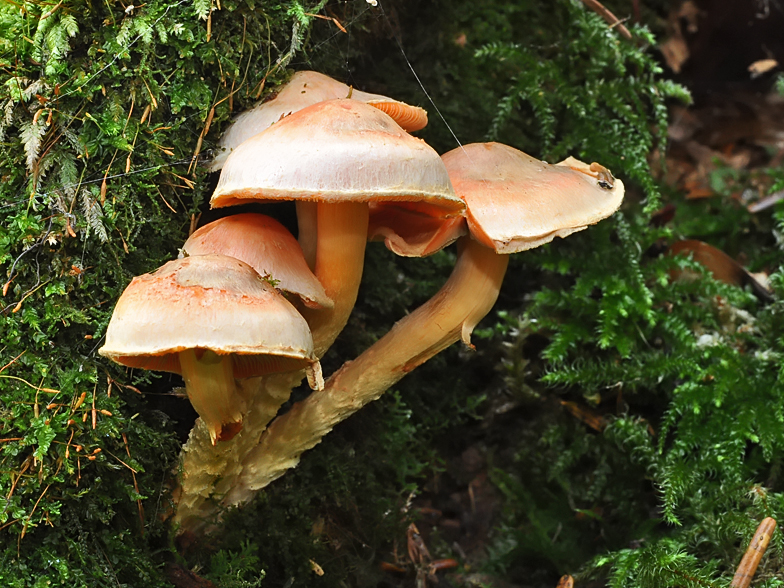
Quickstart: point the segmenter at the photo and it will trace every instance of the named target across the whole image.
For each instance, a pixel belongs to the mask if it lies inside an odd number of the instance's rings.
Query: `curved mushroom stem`
[[[322,391],[313,393],[271,424],[262,436],[259,444],[244,459],[241,477],[224,499],[223,505],[235,505],[247,501],[254,493],[282,475],[286,470],[297,465],[301,454],[314,446],[337,424],[379,396],[410,371],[461,338],[468,344],[471,330],[489,311],[495,303],[508,263],[508,255],[500,255],[465,236],[459,242],[458,261],[449,280],[433,298],[412,313],[396,323],[390,331],[355,360],[347,363],[330,378]]]
[[[328,297],[335,301],[332,309],[313,309],[305,307],[298,307],[310,326],[313,337],[315,355],[319,358],[323,356],[347,322],[356,300],[363,269],[368,225],[368,203],[317,203],[317,237],[315,263],[315,274],[323,286]],[[308,206],[302,207],[307,211]]]
[[[231,355],[219,355],[208,349],[187,349],[178,354],[187,393],[193,407],[207,426],[212,444],[229,440],[242,429],[242,414],[245,407],[244,399],[237,393],[233,372],[233,363]]]

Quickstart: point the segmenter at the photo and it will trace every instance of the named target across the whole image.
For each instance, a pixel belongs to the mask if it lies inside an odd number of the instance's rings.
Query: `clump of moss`
[[[170,508],[166,494],[178,448],[170,418],[156,409],[139,393],[169,392],[175,382],[120,369],[97,355],[114,302],[131,277],[149,271],[174,256],[207,199],[210,187],[198,158],[210,149],[234,109],[249,105],[288,74],[286,66],[306,41],[312,16],[323,4],[190,1],[150,1],[139,6],[72,0],[55,4],[34,2],[4,3],[0,7],[0,202],[3,214],[0,232],[3,305],[0,330],[0,534],[2,545],[1,584],[11,586],[105,585],[107,577],[141,586],[164,585],[150,549],[168,544],[161,522]]]
[[[549,561],[549,574],[572,572],[591,554],[602,553],[587,570],[615,586],[714,585],[728,582],[757,524],[766,516],[780,517],[781,405],[781,279],[779,234],[782,213],[752,216],[731,197],[732,186],[743,180],[722,169],[710,179],[720,197],[695,203],[667,190],[663,201],[675,206],[675,220],[663,228],[650,215],[662,202],[646,158],[666,127],[665,97],[686,99],[683,89],[661,80],[661,70],[645,46],[653,40],[643,29],[634,31],[642,45],[629,45],[613,35],[599,19],[574,3],[562,2],[544,10],[532,4],[454,3],[413,14],[398,12],[406,33],[399,38],[407,57],[459,139],[466,142],[492,137],[554,160],[576,150],[583,158],[602,162],[632,184],[627,204],[615,220],[516,259],[500,299],[511,317],[485,330],[488,346],[503,345],[505,379],[485,384],[490,396],[512,397],[529,410],[516,416],[531,431],[502,435],[516,450],[510,460],[498,459],[496,481],[506,493],[506,518],[487,566],[525,584],[532,581],[524,564],[533,552]],[[765,303],[743,289],[717,282],[691,260],[660,255],[666,245],[680,238],[704,239],[735,257],[743,253],[751,269],[771,271],[774,303]],[[760,575],[761,586],[780,584],[781,539],[777,533]],[[427,136],[443,150],[455,146],[449,130],[434,116]],[[585,419],[596,415],[602,431],[589,431],[555,399],[567,402]],[[406,64],[397,51],[375,51],[370,61]],[[408,100],[427,102],[414,82],[408,85]],[[781,189],[780,170],[770,169],[770,191]],[[414,27],[438,29],[438,36],[408,33]],[[701,277],[677,282],[673,276],[686,271]],[[551,390],[543,390],[532,374],[542,373]],[[406,86],[402,81],[385,79],[388,86]],[[635,182],[648,200],[638,199]]]

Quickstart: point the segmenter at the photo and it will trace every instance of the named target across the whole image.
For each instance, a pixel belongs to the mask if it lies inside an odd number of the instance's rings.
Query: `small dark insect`
[[[608,190],[613,189],[615,178],[609,170],[603,166],[595,162],[590,164],[590,171],[596,173],[598,184],[601,188]]]

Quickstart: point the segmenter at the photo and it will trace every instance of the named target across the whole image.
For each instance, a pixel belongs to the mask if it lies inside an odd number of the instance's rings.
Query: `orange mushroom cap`
[[[212,162],[211,171],[216,171],[222,168],[229,154],[246,140],[291,114],[318,102],[340,98],[350,98],[370,104],[388,114],[406,131],[416,131],[427,126],[427,114],[424,109],[397,101],[382,95],[366,93],[356,90],[323,74],[311,71],[296,72],[289,82],[270,100],[262,102],[249,111],[240,114],[220,139],[219,146],[223,149]]]
[[[365,103],[349,99],[338,99],[318,103],[298,111],[244,142],[228,158],[211,201],[213,207],[229,206],[255,200],[293,200],[297,202],[300,237],[308,262],[334,304],[333,309],[316,311],[301,309],[312,330],[317,355],[321,357],[345,324],[354,305],[362,273],[367,230],[368,204],[372,201],[415,203],[416,208],[432,216],[452,216],[461,214],[465,205],[454,193],[446,169],[437,153],[423,141],[408,134],[385,113]]]
[[[306,368],[316,387],[323,387],[318,360],[314,356],[312,336],[305,320],[289,302],[244,262],[227,256],[211,254],[185,258],[169,262],[153,273],[136,277],[121,295],[107,329],[106,343],[99,353],[127,366],[182,374],[189,399],[205,424],[213,444],[231,439],[241,430],[247,400],[237,389],[235,379]]]
[[[420,202],[419,206],[436,214],[456,215],[463,210],[464,204],[453,192],[446,170],[436,152],[423,141],[408,134],[387,115],[376,108],[355,100],[341,99],[316,103],[291,115],[241,144],[228,158],[211,201],[213,208],[243,203],[250,199],[319,201],[332,203],[381,201]]]
[[[171,261],[152,273],[135,277],[119,299],[107,329],[105,345],[99,350],[100,354],[124,365],[138,368],[182,373],[178,353],[187,349],[210,350],[219,355],[233,354],[235,378],[249,377],[274,372],[302,369],[315,362],[312,339],[307,323],[290,303],[244,262],[222,255],[202,255]]]
[[[275,282],[278,289],[295,294],[309,307],[332,308],[333,302],[326,294],[322,285],[308,267],[298,242],[280,222],[268,216],[255,213],[244,213],[218,219],[196,230],[183,245],[182,252],[189,256],[194,256],[215,253],[229,256],[245,262],[263,276],[270,276]]]
[[[623,183],[598,164],[588,165],[571,157],[555,165],[547,164],[511,147],[498,143],[476,143],[455,149],[442,156],[455,190],[466,201],[466,216],[472,236],[481,243],[499,253],[512,253],[529,249],[546,243],[557,237],[564,237],[606,218],[619,208],[624,194]]]

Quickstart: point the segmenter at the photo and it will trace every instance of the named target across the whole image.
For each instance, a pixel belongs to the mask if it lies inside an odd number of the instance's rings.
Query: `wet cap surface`
[[[422,129],[427,125],[427,114],[424,109],[406,104],[385,96],[358,91],[326,75],[311,71],[296,72],[286,85],[281,88],[275,97],[259,104],[249,111],[241,113],[221,137],[218,148],[223,150],[216,156],[210,167],[211,171],[220,170],[231,152],[243,142],[295,112],[322,101],[350,97],[355,100],[368,103],[388,114],[405,130],[410,132]]]
[[[215,253],[230,256],[245,262],[255,269],[262,276],[270,276],[276,283],[276,288],[299,296],[307,306],[330,308],[334,304],[326,294],[322,285],[308,267],[299,244],[283,225],[276,220],[265,215],[253,213],[244,213],[219,219],[196,230],[187,240],[182,249],[184,253],[190,256]]]

